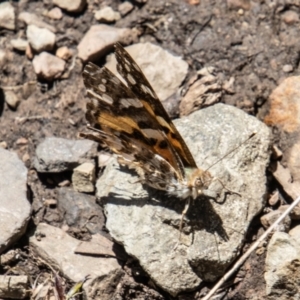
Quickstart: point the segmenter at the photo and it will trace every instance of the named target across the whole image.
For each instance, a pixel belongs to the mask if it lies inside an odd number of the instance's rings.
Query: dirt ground
[[[189,65],[189,78],[204,66],[212,66],[225,78],[235,77],[234,90],[223,95],[222,102],[239,107],[248,113],[262,119],[268,109],[266,102],[272,90],[285,78],[299,73],[299,61],[300,45],[298,41],[299,29],[286,16],[290,10],[299,14],[300,6],[294,1],[228,1],[219,1],[201,0],[199,5],[192,5],[183,0],[161,1],[149,1],[145,3],[133,2],[136,9],[115,23],[116,27],[138,28],[141,34],[139,38],[156,44],[183,58]],[[57,194],[57,182],[61,182],[63,177],[70,180],[72,174],[48,175],[39,176],[33,169],[32,164],[36,146],[46,137],[52,136],[75,139],[86,124],[84,112],[85,110],[84,89],[81,75],[83,64],[77,62],[69,77],[49,83],[39,82],[38,87],[28,99],[21,102],[16,110],[10,109],[1,96],[0,141],[7,142],[7,148],[17,152],[21,160],[27,152],[30,158],[25,164],[30,169],[28,180],[33,210],[33,220],[27,230],[33,229],[38,220],[43,220],[52,225],[59,225],[62,221],[56,210],[51,207],[43,207],[40,199],[55,199]],[[263,275],[264,255],[253,254],[242,268],[229,283],[225,293],[221,295],[223,299],[255,299],[264,298],[265,284]],[[92,8],[97,8],[105,3],[115,9],[122,2],[117,0],[107,1],[90,0],[88,9],[80,14],[69,14],[64,11],[64,17],[58,21],[47,19],[45,21],[56,26],[57,46],[66,46],[76,51],[76,47],[90,26],[97,23],[93,16]],[[23,53],[12,51],[8,40],[18,37],[26,28],[18,27],[16,31],[0,30],[0,47],[7,50],[11,61],[0,70],[0,87],[15,86],[37,80],[31,62]],[[147,275],[141,272],[142,276],[134,277],[136,264],[131,262],[126,265],[134,279],[135,285],[128,285],[124,282],[122,299],[173,299],[160,290],[155,291],[150,287]],[[16,266],[20,273],[26,273],[35,278],[42,269],[33,261],[26,248],[27,242],[25,237],[14,247],[22,249],[23,261]],[[25,11],[41,16],[44,11],[53,8],[52,0],[11,2],[18,13]],[[260,235],[259,217],[254,221],[247,237],[245,248]],[[209,285],[200,287],[197,292],[181,295],[178,299],[199,299],[205,290],[213,285]],[[73,229],[73,235],[80,238],[87,238],[85,232],[79,232]],[[21,138],[26,138],[29,143],[24,146],[16,142]],[[269,192],[277,186],[270,178]],[[172,18],[172,26],[165,26],[165,20]],[[7,272],[1,268],[0,273]],[[287,65],[292,67],[287,71]]]

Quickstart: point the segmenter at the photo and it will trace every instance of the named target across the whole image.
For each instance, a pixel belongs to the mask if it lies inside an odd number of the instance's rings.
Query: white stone
[[[34,70],[38,77],[45,79],[49,81],[60,77],[65,69],[65,61],[53,55],[46,52],[43,52],[38,55],[35,56],[32,62]]]
[[[102,25],[94,25],[90,28],[81,41],[77,47],[78,51],[78,57],[84,61],[89,61],[101,58],[107,53],[108,49],[113,48],[114,44],[126,36],[132,35],[132,31],[127,28],[116,28],[111,26],[100,24]]]
[[[50,11],[47,12],[47,16],[52,19],[57,20],[61,19],[63,16],[61,9],[57,7],[52,8]]]
[[[4,2],[0,4],[0,28],[5,28],[11,30],[15,30],[15,15],[13,6],[8,2]]]
[[[134,7],[132,3],[128,1],[126,1],[122,2],[118,7],[118,10],[122,16],[125,16],[126,15],[133,10]]]
[[[148,43],[141,43],[132,45],[125,48],[140,67],[147,78],[160,100],[164,100],[175,93],[186,76],[188,69],[188,64],[178,56],[175,56],[158,46],[147,42]],[[106,65],[113,73],[118,74],[116,70],[116,61],[113,55],[110,60]]]
[[[53,0],[53,4],[54,4],[63,9],[64,9],[69,12],[73,12],[77,13],[82,11],[86,5],[86,0]]]
[[[27,45],[28,47],[28,41],[20,38],[16,39],[12,39],[11,41],[11,45],[12,45],[14,49],[21,51],[26,51]]]
[[[114,22],[120,19],[121,17],[120,13],[113,10],[111,7],[108,6],[104,8],[95,12],[95,19],[100,22],[105,22],[109,23]]]
[[[54,33],[49,30],[45,28],[40,28],[35,25],[29,25],[27,28],[26,34],[29,42],[31,46],[34,50],[38,52],[47,51],[51,51],[53,48],[55,44],[56,37]]]

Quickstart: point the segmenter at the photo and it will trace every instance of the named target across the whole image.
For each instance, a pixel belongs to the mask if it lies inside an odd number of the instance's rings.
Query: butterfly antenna
[[[241,146],[247,142],[249,140],[255,135],[256,135],[257,132],[253,132],[247,139],[242,142],[237,146],[231,150],[222,157],[216,161],[205,170],[206,171],[207,171],[212,167],[221,161],[230,154],[236,150]]]

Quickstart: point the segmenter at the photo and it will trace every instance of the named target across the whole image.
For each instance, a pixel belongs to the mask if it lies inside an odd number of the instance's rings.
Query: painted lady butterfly
[[[156,189],[166,191],[168,195],[176,196],[180,199],[186,199],[187,203],[182,215],[180,226],[181,232],[182,221],[191,200],[196,198],[207,190],[213,179],[209,172],[198,168],[186,144],[169,117],[153,89],[137,64],[118,42],[115,46],[115,54],[117,62],[117,69],[126,82],[127,86],[115,75],[105,67],[101,68],[92,63],[87,64],[83,72],[83,78],[89,100],[87,107],[86,118],[89,123],[88,128],[93,132],[79,134],[84,137],[106,145],[118,156],[120,163],[135,169],[140,176],[142,182]]]

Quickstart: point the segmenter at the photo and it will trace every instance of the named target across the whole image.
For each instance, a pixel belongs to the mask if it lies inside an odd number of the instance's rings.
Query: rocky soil
[[[296,1],[221,0],[121,1],[116,0],[24,1],[5,1],[0,3],[0,263],[0,299],[67,299],[68,292],[76,299],[202,299],[215,283],[300,194],[300,129],[299,24],[300,4]],[[115,72],[114,44],[120,41],[140,66],[171,117],[186,141],[199,166],[209,171],[222,182],[214,182],[212,189],[218,192],[215,201],[207,198],[193,203],[186,217],[181,246],[177,247],[179,222],[184,203],[140,184],[135,173],[120,167],[106,148],[94,142],[79,138],[79,132],[86,132],[85,108],[87,100],[81,72],[89,60],[100,66],[105,64]],[[300,272],[299,222],[300,210],[297,206],[270,238],[259,246],[242,267],[217,293],[216,299],[298,299]],[[226,196],[224,185],[237,193]],[[76,282],[79,289],[71,290]]]

